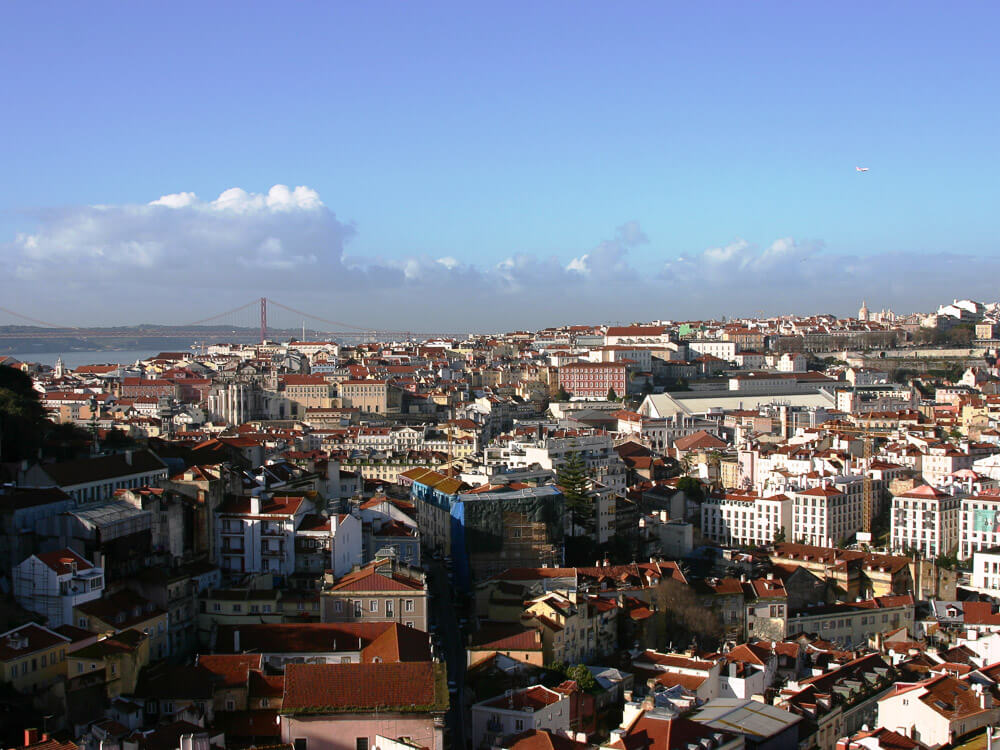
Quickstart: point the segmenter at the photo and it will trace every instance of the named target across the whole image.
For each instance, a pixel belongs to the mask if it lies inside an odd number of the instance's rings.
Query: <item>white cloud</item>
[[[163,195],[158,199],[153,201],[148,205],[155,206],[159,205],[171,208],[180,208],[192,205],[197,202],[197,197],[195,193],[191,192],[183,192],[179,193]]]
[[[373,327],[397,325],[500,328],[562,322],[730,315],[757,311],[848,312],[865,296],[873,306],[892,305],[904,311],[959,296],[994,298],[990,281],[1000,270],[1000,260],[945,254],[923,256],[902,252],[860,256],[830,253],[821,242],[782,237],[762,247],[743,239],[695,252],[688,250],[656,268],[632,263],[632,250],[650,240],[635,220],[618,226],[610,238],[561,258],[513,251],[500,262],[481,266],[455,256],[437,254],[389,259],[343,255],[356,229],[336,217],[311,187],[276,185],[261,194],[230,187],[213,200],[202,200],[193,192],[170,193],[148,203],[51,209],[37,216],[37,228],[0,245],[0,257],[19,282],[4,289],[5,305],[48,318],[36,304],[45,299],[55,319],[82,320],[87,309],[96,322],[129,322],[137,317],[183,323],[184,310],[203,316],[261,294],[271,294],[300,308]]]
[[[355,283],[363,273],[347,269],[342,262],[344,244],[353,234],[353,228],[341,222],[322,203],[317,192],[309,188],[275,185],[265,193],[252,193],[239,188],[230,188],[211,201],[202,201],[192,192],[169,193],[145,205],[87,206],[46,212],[35,232],[18,234],[12,242],[0,247],[5,256],[12,256],[20,278],[44,279],[52,283],[79,280],[118,286],[151,283],[238,288],[253,283],[315,285],[322,282],[335,286]],[[322,266],[322,279],[312,275],[317,266]],[[134,275],[148,271],[152,276]]]

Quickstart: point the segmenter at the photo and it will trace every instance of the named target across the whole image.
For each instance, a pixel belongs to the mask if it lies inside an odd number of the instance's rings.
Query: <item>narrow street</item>
[[[463,636],[458,623],[459,616],[458,607],[445,565],[441,561],[429,560],[428,568],[430,589],[432,597],[432,611],[435,623],[433,635],[440,639],[440,657],[447,662],[449,686],[454,684],[458,690],[450,692],[450,708],[446,717],[448,732],[447,746],[455,750],[465,750],[467,733],[466,714],[463,704],[466,659]]]

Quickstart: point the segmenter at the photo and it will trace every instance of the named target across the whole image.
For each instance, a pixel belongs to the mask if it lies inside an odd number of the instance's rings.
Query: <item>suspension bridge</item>
[[[235,308],[196,320],[173,325],[149,324],[122,325],[111,327],[87,327],[59,324],[43,320],[0,306],[0,341],[7,339],[47,339],[72,337],[90,339],[133,339],[139,336],[162,339],[199,340],[209,337],[226,341],[227,328],[234,340],[258,339],[263,342],[273,338],[288,338],[293,336],[301,340],[333,340],[349,342],[398,341],[424,340],[438,338],[464,338],[468,332],[420,331],[391,330],[334,320],[306,312],[262,296]]]

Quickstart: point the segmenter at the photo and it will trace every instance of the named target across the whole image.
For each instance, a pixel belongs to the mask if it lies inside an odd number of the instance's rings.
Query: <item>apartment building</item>
[[[302,374],[288,374],[281,377],[282,391],[290,406],[290,417],[305,419],[307,409],[313,408],[326,409],[337,406],[334,395],[335,389],[322,375]]]
[[[934,488],[929,485],[923,485],[893,497],[891,505],[891,549],[897,553],[916,549],[924,558],[934,558],[942,554],[950,554],[959,542],[959,522],[961,497],[944,490]]]
[[[296,581],[305,588],[311,588],[316,580],[329,570],[335,575],[344,575],[362,561],[364,542],[363,524],[359,515],[334,513],[329,515],[309,514],[302,519],[294,533],[295,556],[294,566]]]
[[[715,542],[726,545],[761,546],[771,544],[782,529],[788,537],[792,528],[793,514],[793,499],[784,494],[763,497],[751,492],[732,490],[724,494],[707,497],[701,506],[701,530],[703,535]]]
[[[471,707],[472,747],[477,748],[508,746],[503,743],[505,738],[533,730],[546,730],[561,739],[570,731],[570,695],[539,685],[535,685],[522,689],[509,691],[505,694],[476,703]],[[563,744],[548,740],[548,746],[562,748]],[[568,748],[571,741],[562,739]]]
[[[25,486],[48,487],[57,486],[79,503],[92,502],[111,499],[117,489],[147,486],[158,486],[167,479],[168,471],[167,465],[150,450],[140,450],[108,455],[34,466],[26,472],[20,483]]]
[[[0,634],[0,683],[5,683],[20,693],[27,694],[47,688],[66,677],[66,659],[67,649],[71,644],[71,639],[41,625],[30,623]]]
[[[863,528],[863,499],[861,482],[847,483],[837,487],[825,482],[821,485],[791,493],[793,499],[792,510],[792,532],[789,538],[809,545],[831,547],[850,537]]]
[[[288,576],[295,572],[295,532],[308,512],[312,510],[311,503],[301,496],[274,497],[258,494],[253,496],[232,498],[224,502],[216,511],[215,538],[216,559],[224,572],[236,574],[265,572]]]
[[[69,548],[52,552],[33,554],[16,566],[13,572],[13,585],[14,595],[19,605],[46,618],[46,624],[52,628],[74,624],[73,611],[76,606],[101,598],[105,586],[103,570]]]
[[[607,397],[610,389],[620,396],[628,393],[628,364],[623,362],[580,362],[565,365],[559,369],[559,386],[573,397],[587,399],[602,400]]]
[[[321,622],[395,622],[427,633],[429,608],[427,582],[423,571],[401,564],[391,557],[377,560],[338,577],[328,573],[324,578],[321,594]]]
[[[573,591],[559,591],[542,595],[527,602],[520,618],[521,625],[538,629],[542,637],[544,663],[563,662],[568,664],[589,663],[614,653],[618,646],[618,612],[617,599],[583,595]]]
[[[981,494],[961,498],[960,503],[959,552],[960,559],[968,559],[976,552],[987,551],[1000,545],[1000,494]]]
[[[353,379],[342,381],[339,385],[339,394],[342,406],[357,409],[362,413],[387,414],[399,413],[402,405],[402,391],[385,380],[358,380]]]

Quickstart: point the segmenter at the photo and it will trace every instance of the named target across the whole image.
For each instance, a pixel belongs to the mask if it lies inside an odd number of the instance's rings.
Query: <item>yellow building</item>
[[[0,635],[0,679],[21,693],[26,694],[47,689],[66,675],[67,648],[71,642],[69,638],[38,624],[30,623]]]
[[[383,380],[345,380],[339,384],[339,393],[342,406],[359,409],[363,413],[373,413],[382,414],[399,412],[402,404],[402,391]]]
[[[149,659],[156,660],[167,658],[169,653],[168,613],[141,596],[129,590],[124,590],[108,596],[74,607],[74,625],[98,634],[118,634],[128,629],[136,630],[146,635],[149,640]]]
[[[140,670],[149,663],[151,638],[140,630],[130,628],[99,640],[70,654],[65,662],[71,691],[75,684],[103,683],[108,698],[113,699],[123,694],[130,695],[134,693]]]

